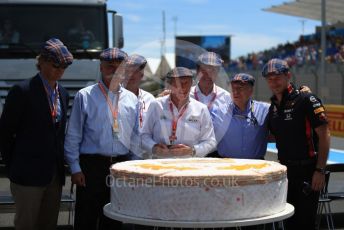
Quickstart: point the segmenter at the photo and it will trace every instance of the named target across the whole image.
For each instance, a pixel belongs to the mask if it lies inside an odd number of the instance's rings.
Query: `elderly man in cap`
[[[278,151],[278,158],[281,164],[287,165],[288,189],[287,202],[295,206],[295,213],[287,222],[288,229],[315,229],[315,223],[319,193],[325,183],[325,170],[330,144],[330,134],[325,109],[320,100],[317,96],[309,93],[302,93],[290,82],[291,76],[288,65],[285,61],[278,59],[271,59],[263,68],[262,75],[267,81],[269,87],[273,94],[269,111],[268,125],[270,130],[275,137]]]
[[[136,144],[131,137],[136,132],[137,110],[138,101],[136,96],[121,86],[123,74],[124,61],[127,57],[126,53],[116,48],[109,48],[100,53],[100,70],[102,78],[98,83],[80,90],[75,96],[74,102],[67,131],[65,145],[65,158],[71,169],[72,177],[72,183],[77,184],[75,219],[74,229],[117,229],[121,228],[121,222],[113,221],[103,215],[103,206],[110,201],[110,188],[106,184],[106,178],[109,173],[109,168],[112,164],[132,159],[129,153]]]
[[[146,115],[151,102],[155,100],[154,96],[150,93],[140,88],[139,88],[141,81],[144,76],[144,69],[147,63],[146,59],[142,56],[134,54],[134,55],[129,56],[126,60],[124,85],[126,88],[137,96],[139,102],[138,109],[138,118],[139,130],[141,131],[143,124],[144,120],[146,119]],[[148,158],[146,152],[139,148],[139,158]]]
[[[223,128],[217,132],[223,135],[217,146],[218,153],[220,157],[244,158],[253,159],[263,159],[266,152],[268,137],[267,116],[270,105],[266,103],[257,101],[252,99],[253,91],[255,80],[253,76],[245,73],[240,73],[233,76],[230,80],[230,85],[232,92],[232,102],[230,102],[228,112],[223,120]]]
[[[39,71],[37,75],[12,87],[8,94],[0,122],[0,148],[7,170],[7,174],[11,182],[10,187],[16,206],[16,211],[14,223],[16,229],[34,230],[41,229],[56,229],[62,187],[65,181],[64,168],[64,150],[63,150],[68,103],[68,93],[58,82],[66,69],[73,62],[73,56],[59,39],[53,38],[45,42],[38,57],[36,66]]]
[[[218,74],[223,63],[223,61],[219,55],[213,52],[204,52],[198,57],[197,64],[197,68],[196,73],[198,81],[196,85],[191,88],[190,92],[190,96],[196,100],[206,105],[211,115],[215,136],[218,143],[223,137],[224,126],[228,127],[229,123],[225,124],[226,120],[226,115],[231,101],[231,97],[229,92],[215,84]],[[209,157],[218,157],[217,150],[208,154]],[[166,90],[159,95],[165,95],[170,92]]]
[[[189,69],[182,67],[177,67],[172,70],[166,76],[168,87],[171,91],[171,94],[159,98],[152,102],[148,110],[147,117],[144,123],[142,131],[142,142],[145,149],[153,154],[153,157],[159,158],[180,157],[202,157],[215,149],[216,143],[211,118],[207,107],[189,96],[193,74]]]
[[[198,57],[197,66],[197,71],[196,76],[198,80],[197,85],[192,87],[190,92],[190,96],[199,101],[207,106],[212,118],[216,140],[220,141],[223,135],[223,133],[217,131],[224,126],[223,119],[228,110],[229,103],[231,102],[231,97],[229,92],[215,84],[218,74],[222,65],[223,61],[219,55],[213,52],[204,52]],[[213,152],[208,156],[216,156],[217,152]]]

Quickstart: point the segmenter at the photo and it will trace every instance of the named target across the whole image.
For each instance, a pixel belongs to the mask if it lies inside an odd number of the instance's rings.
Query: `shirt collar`
[[[54,89],[52,88],[51,87],[48,82],[43,76],[40,72],[39,75],[41,79],[43,84],[50,94],[55,93],[55,87]],[[58,83],[56,80],[56,87],[58,87]]]
[[[117,91],[110,91],[114,94],[117,94],[122,92],[123,91],[123,87],[122,84],[119,84],[119,87]],[[100,80],[100,82],[102,85],[106,90],[108,93],[109,89],[108,88],[103,81],[104,80]]]
[[[171,102],[172,104],[175,108],[177,108],[175,104],[172,102],[170,94],[167,98],[168,104],[168,106]],[[181,107],[181,109],[186,106],[190,103],[190,95],[189,93],[188,99],[185,104]]]
[[[216,93],[216,85],[214,82],[213,85],[212,93],[211,93],[208,95],[207,96],[203,94],[199,87],[199,83],[197,83],[196,87],[195,85],[196,92],[202,94],[202,96],[206,97],[212,95],[214,93]]]
[[[247,103],[247,105],[245,111],[242,112],[239,107],[234,104],[234,101],[233,103],[234,107],[233,112],[233,114],[248,114],[250,111],[253,103],[252,98],[250,98]]]

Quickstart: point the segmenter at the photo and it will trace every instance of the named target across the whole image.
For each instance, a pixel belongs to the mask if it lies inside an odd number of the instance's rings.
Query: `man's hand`
[[[153,147],[152,152],[154,155],[163,156],[167,156],[169,154],[169,150],[166,144],[158,143],[160,144],[155,144]]]
[[[175,144],[177,145],[173,145],[168,149],[170,150],[170,154],[174,156],[182,156],[189,155],[191,156],[193,152],[192,147],[182,144]]]
[[[315,171],[313,174],[312,181],[312,190],[317,191],[318,191],[322,190],[325,185],[325,175],[319,172]]]
[[[311,89],[307,86],[301,86],[300,89],[301,92],[306,93],[312,93]]]
[[[76,186],[80,186],[85,187],[86,185],[85,181],[85,177],[83,173],[82,172],[78,172],[73,174],[72,173],[71,179],[72,183],[78,185]]]

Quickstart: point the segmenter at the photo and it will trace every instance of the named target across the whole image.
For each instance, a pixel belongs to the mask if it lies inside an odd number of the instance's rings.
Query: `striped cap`
[[[168,72],[166,76],[166,78],[170,78],[187,77],[193,77],[193,74],[191,70],[187,68],[183,67],[175,67],[175,68]]]
[[[55,38],[51,38],[42,45],[42,48],[40,54],[41,56],[46,58],[51,59],[57,64],[61,65],[71,65],[73,61],[73,56],[69,51],[67,48],[59,39]]]
[[[198,58],[198,64],[203,64],[218,67],[222,65],[223,64],[223,60],[221,59],[220,55],[217,54],[213,52],[203,52]]]
[[[122,61],[126,59],[128,55],[123,51],[117,48],[108,48],[104,50],[103,50],[100,55],[100,60],[103,61],[111,61],[109,62],[116,61]]]
[[[144,57],[140,55],[135,54],[130,56],[126,59],[126,65],[129,66],[141,67],[144,68],[146,66],[147,62],[147,61]]]
[[[286,61],[285,61],[281,59],[271,59],[265,64],[262,71],[262,75],[263,77],[267,77],[267,76],[272,74],[276,75],[280,75],[280,74],[289,72],[289,67]]]
[[[251,75],[244,73],[237,73],[239,74],[235,74],[230,80],[230,82],[237,82],[248,83],[252,85],[254,85],[255,81],[254,77]]]

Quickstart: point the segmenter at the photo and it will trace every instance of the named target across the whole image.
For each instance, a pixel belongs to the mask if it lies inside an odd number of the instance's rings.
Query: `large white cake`
[[[260,217],[274,214],[284,210],[286,203],[287,186],[286,167],[276,162],[260,160],[206,158],[188,158],[186,159],[169,159],[130,161],[115,164],[111,168],[112,179],[111,184],[111,209],[115,212],[134,217],[163,220],[188,221],[212,221],[242,219]]]

